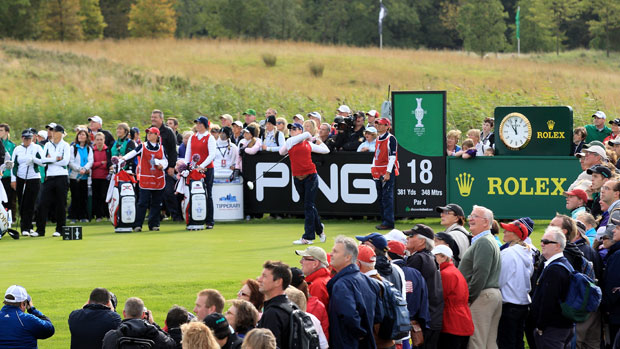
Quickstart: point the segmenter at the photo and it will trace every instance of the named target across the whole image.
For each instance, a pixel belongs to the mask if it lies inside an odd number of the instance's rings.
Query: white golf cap
[[[11,285],[7,290],[5,294],[5,301],[14,303],[21,302],[25,301],[30,299],[30,297],[27,293],[26,289],[24,287],[17,285]],[[11,295],[13,299],[9,298],[6,297],[10,295]]]
[[[103,125],[102,120],[103,119],[99,116],[95,115],[95,116],[90,117],[89,116],[88,121],[93,121],[99,123],[101,125]]]
[[[606,119],[606,114],[602,111],[597,111],[591,116],[594,117],[599,118]]]
[[[384,235],[387,241],[392,241],[390,240],[398,241],[406,245],[407,243],[407,238],[405,234],[401,231],[396,229],[392,229],[391,231]]]
[[[337,111],[340,112],[351,113],[351,112],[350,108],[346,105],[342,105],[338,107]]]
[[[433,255],[440,254],[442,254],[450,258],[454,257],[453,256],[453,253],[451,249],[448,246],[444,245],[437,245],[432,251]]]
[[[322,120],[321,114],[315,111],[308,113],[307,116],[318,118],[320,120]]]

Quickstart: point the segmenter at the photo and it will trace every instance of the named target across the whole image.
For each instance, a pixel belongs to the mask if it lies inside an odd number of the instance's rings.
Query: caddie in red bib
[[[125,161],[141,154],[137,170],[140,191],[135,224],[134,231],[141,231],[143,222],[145,218],[147,207],[150,207],[148,223],[149,230],[153,230],[158,231],[160,224],[160,208],[162,201],[165,184],[165,175],[164,171],[168,165],[167,157],[164,149],[160,142],[160,130],[154,126],[146,130],[147,136],[147,142],[142,143],[121,158]]]
[[[394,187],[395,177],[399,175],[399,168],[397,152],[398,146],[396,138],[388,132],[390,127],[390,121],[386,118],[382,118],[375,121],[375,126],[379,135],[376,141],[376,148],[371,169],[372,176],[375,181],[377,190],[377,200],[379,201],[382,223],[375,227],[379,230],[390,230],[394,228]]]
[[[200,155],[197,169],[205,174],[204,180],[207,199],[207,206],[206,229],[212,229],[214,226],[214,208],[212,195],[212,191],[214,179],[214,166],[213,161],[215,158],[217,151],[216,139],[209,134],[209,119],[203,115],[194,120],[196,132],[188,141],[185,157],[185,163],[190,164],[194,155],[196,154]]]

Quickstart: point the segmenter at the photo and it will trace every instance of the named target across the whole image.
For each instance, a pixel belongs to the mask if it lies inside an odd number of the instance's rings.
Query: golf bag
[[[13,239],[19,239],[19,232],[13,229],[11,229],[12,219],[11,211],[5,208],[4,207],[3,203],[8,203],[8,198],[3,186],[0,184],[0,238],[4,236],[7,232]],[[9,166],[5,163],[0,166],[0,172],[4,171],[7,168],[11,168],[13,163],[9,161]]]
[[[136,180],[133,175],[121,169],[119,172],[115,173],[110,182],[106,199],[108,206],[110,218],[115,228],[115,232],[132,232],[136,217],[137,205],[134,187]]]
[[[186,230],[201,230],[205,228],[207,213],[207,194],[205,189],[204,180],[205,175],[194,168],[192,171],[184,171],[177,184],[176,192],[184,195],[181,205],[183,216],[186,222]]]

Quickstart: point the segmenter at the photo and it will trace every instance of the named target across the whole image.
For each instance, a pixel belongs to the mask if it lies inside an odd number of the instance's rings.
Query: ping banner
[[[398,142],[398,158],[400,166],[400,175],[396,178],[395,187],[395,217],[427,217],[438,216],[434,209],[437,206],[442,206],[446,204],[446,174],[445,149],[446,91],[393,91],[392,96],[394,134]]]
[[[377,196],[375,184],[370,174],[373,153],[343,152],[335,152],[328,154],[312,154],[319,178],[319,185],[315,203],[320,215],[369,216],[375,216],[379,214],[379,207],[376,202]],[[275,213],[304,214],[303,202],[295,188],[288,158],[278,164],[282,157],[277,153],[270,153],[260,152],[256,155],[243,157],[243,175],[245,181],[255,181],[253,191],[244,185],[244,206],[246,214]],[[255,180],[262,173],[263,177]]]
[[[478,157],[472,160],[450,157],[447,161],[447,168],[448,202],[460,204],[467,214],[471,211],[473,205],[485,206],[492,209],[496,218],[514,219],[527,216],[534,219],[552,219],[557,212],[566,213],[564,192],[577,177],[581,171],[580,164],[574,157],[560,156],[553,157],[513,156],[496,156],[494,157]]]

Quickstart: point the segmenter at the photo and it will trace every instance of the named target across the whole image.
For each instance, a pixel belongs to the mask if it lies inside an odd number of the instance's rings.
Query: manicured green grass
[[[214,230],[186,231],[184,225],[165,222],[161,231],[124,234],[115,234],[110,223],[92,223],[84,226],[84,241],[66,241],[48,236],[41,238],[24,238],[13,240],[6,236],[0,241],[3,250],[0,266],[3,281],[0,287],[2,291],[12,284],[24,285],[32,297],[35,306],[52,319],[57,333],[50,339],[38,342],[41,348],[68,348],[70,340],[67,318],[70,312],[81,307],[87,300],[91,290],[96,287],[106,287],[118,296],[120,314],[124,302],[128,297],[135,296],[142,298],[147,308],[152,311],[157,322],[163,326],[166,314],[171,305],[178,304],[192,311],[197,291],[206,288],[219,289],[227,300],[235,297],[242,281],[259,275],[264,261],[268,259],[281,260],[293,266],[299,266],[299,259],[291,242],[301,236],[304,222],[298,219],[273,220],[262,219],[246,222],[217,224]],[[374,231],[375,221],[357,220],[325,220],[328,241],[317,245],[329,252],[333,245],[333,238],[341,233],[350,236],[367,234]],[[546,222],[536,221],[537,231],[532,238],[537,245]],[[428,224],[438,231],[442,231],[438,219],[414,220]],[[415,221],[401,221],[397,223],[397,229],[409,229]]]

